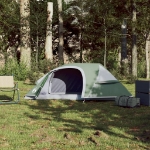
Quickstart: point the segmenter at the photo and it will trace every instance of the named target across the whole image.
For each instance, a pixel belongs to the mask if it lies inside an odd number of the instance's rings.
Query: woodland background
[[[30,78],[30,80],[36,80],[41,75],[56,67],[65,63],[77,62],[84,63],[84,62],[91,63],[101,63],[113,74],[119,79],[126,79],[134,80],[138,78],[149,78],[150,46],[150,1],[148,0],[100,0],[32,0],[4,0],[0,2],[0,61],[0,75],[6,75],[13,74],[16,80],[25,80],[26,78]],[[49,2],[53,2],[53,15],[52,20],[48,20],[47,6]],[[52,42],[52,47],[50,50],[51,56],[46,55],[46,46],[47,42]],[[48,31],[52,37],[52,41],[46,41]]]

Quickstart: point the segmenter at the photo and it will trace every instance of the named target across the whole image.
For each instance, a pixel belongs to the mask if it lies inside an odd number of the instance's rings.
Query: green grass
[[[115,105],[115,101],[105,102],[86,102],[84,103],[76,101],[58,100],[42,100],[38,101],[28,100],[24,100],[24,95],[31,89],[33,85],[22,84],[24,83],[19,81],[19,85],[21,101],[20,104],[4,105],[0,105],[0,149],[3,150],[138,150],[148,150],[150,146],[150,108],[147,106],[143,106],[136,108],[123,108]],[[123,82],[123,83],[129,90],[134,96],[134,85]]]

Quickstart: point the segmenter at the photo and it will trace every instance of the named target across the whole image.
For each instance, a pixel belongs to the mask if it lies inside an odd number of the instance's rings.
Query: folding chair
[[[20,97],[19,92],[18,85],[17,81],[15,84],[13,76],[0,76],[0,104],[11,104],[18,103],[20,101]],[[11,93],[11,95],[6,93],[9,92]],[[15,95],[15,94],[17,94],[17,99]]]

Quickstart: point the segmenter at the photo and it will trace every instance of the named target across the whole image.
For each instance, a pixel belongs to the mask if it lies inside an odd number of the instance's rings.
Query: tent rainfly
[[[36,86],[32,89],[25,95],[25,99],[61,99],[80,100],[114,100],[118,96],[126,95],[127,96],[131,96],[131,93],[103,66],[101,64],[97,63],[73,63],[71,64],[67,64],[60,67],[54,69],[46,74],[36,82]]]

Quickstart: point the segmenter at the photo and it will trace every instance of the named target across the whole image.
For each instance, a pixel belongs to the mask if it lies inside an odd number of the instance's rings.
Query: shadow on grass
[[[150,110],[147,106],[143,106],[136,108],[124,108],[116,106],[114,102],[112,101],[98,102],[92,101],[86,102],[84,103],[80,101],[58,100],[39,100],[33,103],[32,105],[32,102],[27,104],[33,111],[35,110],[39,110],[39,112],[48,117],[42,118],[38,115],[39,114],[33,115],[25,113],[26,116],[36,120],[39,120],[44,119],[48,121],[53,120],[59,125],[60,123],[64,125],[60,127],[58,126],[56,127],[57,131],[59,131],[81,133],[85,130],[97,131],[102,131],[108,135],[115,136],[122,138],[132,138],[133,140],[137,140],[141,142],[144,142],[149,143],[150,141],[150,125],[149,127],[150,121]]]
[[[131,139],[137,141],[150,143],[150,138],[148,134],[150,131],[150,108],[143,106],[136,108],[123,108],[115,105],[115,101],[101,101],[97,102],[93,101],[83,103],[82,101],[59,100],[39,100],[31,102],[25,102],[31,110],[35,112],[34,115],[29,113],[25,113],[26,116],[30,118],[38,121],[42,120],[49,121],[49,126],[55,126],[56,131],[70,132],[79,133],[88,132],[88,131],[93,133],[97,131],[101,131],[109,136],[114,137],[118,137],[126,139]],[[92,89],[93,83],[92,82],[88,89]],[[97,93],[102,91],[93,91]],[[110,91],[113,90],[109,88]],[[115,88],[113,85],[112,88]]]
[[[13,101],[13,100],[12,96],[6,95],[0,95],[0,104],[4,104],[5,103],[6,104]]]

